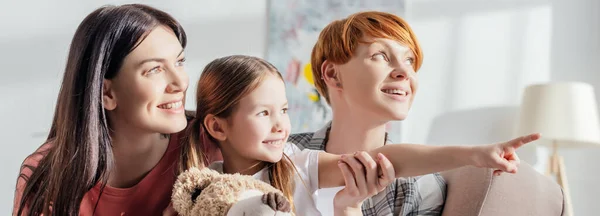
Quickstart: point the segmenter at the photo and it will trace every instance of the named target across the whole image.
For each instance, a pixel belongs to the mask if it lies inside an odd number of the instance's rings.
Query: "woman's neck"
[[[346,154],[353,153],[357,151],[366,151],[375,149],[384,145],[386,137],[386,127],[385,123],[375,123],[364,115],[344,115],[344,112],[337,112],[339,113],[334,113],[326,145],[325,151],[330,153],[339,154]]]
[[[114,158],[114,168],[110,174],[108,184],[109,186],[119,188],[126,188],[134,186],[138,183],[156,166],[163,156],[167,149],[170,139],[159,133],[145,133],[134,129],[134,127],[123,127],[113,126],[111,133],[112,147]]]

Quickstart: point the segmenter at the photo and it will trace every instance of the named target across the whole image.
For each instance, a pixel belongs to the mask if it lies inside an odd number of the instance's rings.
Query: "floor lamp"
[[[520,110],[517,130],[519,135],[537,132],[542,133],[542,139],[535,143],[551,147],[552,152],[548,166],[548,175],[555,177],[557,182],[563,189],[566,205],[566,212],[568,216],[573,216],[571,199],[563,157],[558,154],[559,148],[575,148],[595,146],[600,148],[600,126],[598,116],[598,110],[593,87],[587,83],[569,82],[562,82],[558,83],[549,83],[532,85],[527,87],[524,92]]]

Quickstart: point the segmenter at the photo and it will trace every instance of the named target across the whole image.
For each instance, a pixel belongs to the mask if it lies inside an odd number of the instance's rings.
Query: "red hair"
[[[311,54],[311,65],[316,88],[329,104],[330,101],[327,87],[324,80],[320,79],[322,76],[321,66],[327,60],[336,64],[345,64],[351,59],[358,43],[368,43],[361,40],[364,36],[368,36],[378,38],[383,38],[395,40],[411,49],[415,57],[414,70],[418,71],[422,63],[423,56],[420,46],[414,33],[406,21],[399,17],[393,14],[382,12],[370,11],[355,13],[344,19],[334,21],[325,27],[321,32]]]

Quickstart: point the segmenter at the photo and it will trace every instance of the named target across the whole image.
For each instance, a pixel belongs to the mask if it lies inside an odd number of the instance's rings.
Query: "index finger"
[[[518,148],[526,144],[534,141],[539,139],[542,136],[538,133],[533,133],[535,134],[531,134],[524,136],[519,137],[508,142],[507,145],[509,147]]]

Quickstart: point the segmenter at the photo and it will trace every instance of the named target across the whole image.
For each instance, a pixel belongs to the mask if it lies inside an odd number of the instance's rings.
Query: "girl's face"
[[[353,56],[350,61],[345,64],[337,66],[340,72],[339,76],[342,86],[342,96],[348,105],[353,109],[359,110],[361,115],[367,115],[371,118],[381,121],[401,120],[405,119],[412,104],[418,85],[417,75],[413,68],[414,59],[415,59],[413,52],[407,47],[394,40],[379,38],[375,38],[366,37],[362,39],[371,43],[360,43],[357,47]]]
[[[224,130],[226,137],[225,144],[222,145],[224,151],[231,152],[229,156],[252,161],[264,161],[273,163],[281,160],[283,153],[283,148],[289,135],[291,127],[289,117],[287,113],[288,107],[284,83],[280,78],[268,72],[268,74],[256,88],[240,100],[232,114],[226,121]]]
[[[183,105],[184,93],[188,86],[188,77],[184,69],[184,63],[185,59],[182,46],[171,29],[164,26],[159,26],[148,34],[146,38],[126,57],[118,74],[113,78],[104,82],[104,106],[110,117],[111,125],[136,129],[143,132],[150,132],[168,134],[179,132],[187,126]]]

